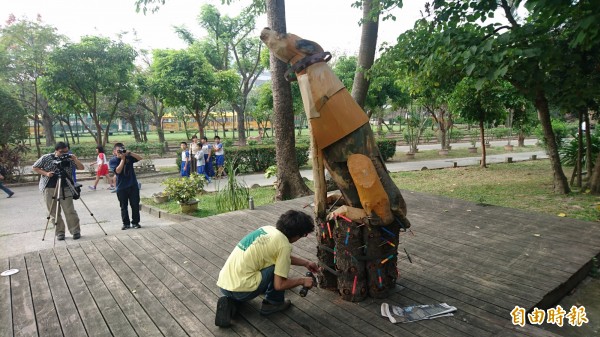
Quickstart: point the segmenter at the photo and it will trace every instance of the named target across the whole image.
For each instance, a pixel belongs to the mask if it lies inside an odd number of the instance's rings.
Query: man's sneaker
[[[13,192],[9,193],[10,194],[6,197],[8,198],[11,198],[14,194],[14,192]]]
[[[123,225],[121,229],[123,230],[127,230],[127,229],[131,228],[130,225]]]
[[[89,189],[95,191],[96,191],[96,187],[94,186],[88,186]]]
[[[237,308],[236,301],[230,298],[224,296],[219,298],[217,305],[215,320],[215,325],[221,327],[227,327],[231,325],[231,320],[235,315]]]
[[[65,235],[64,233],[60,233],[56,235],[56,239],[60,241],[65,240]]]
[[[132,227],[138,229],[142,227],[140,224],[132,224]]]
[[[283,302],[279,303],[273,304],[265,300],[263,300],[260,312],[261,315],[269,315],[274,313],[283,311],[289,308],[292,302],[288,299]]]
[[[110,186],[106,189],[111,190],[115,190],[115,187],[111,185],[112,186]]]
[[[80,233],[77,233],[73,234],[73,239],[76,240],[80,239],[81,238],[81,234]]]
[[[111,190],[111,193],[116,193],[117,192],[116,188],[115,188]]]

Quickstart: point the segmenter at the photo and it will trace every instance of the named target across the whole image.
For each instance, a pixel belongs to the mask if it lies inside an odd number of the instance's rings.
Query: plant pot
[[[504,146],[504,149],[507,151],[513,151],[514,146],[512,145],[508,145],[508,144]]]
[[[489,143],[485,143],[485,147],[487,148],[491,148],[491,143],[487,142]]]
[[[198,200],[190,200],[184,203],[178,202],[181,208],[182,212],[187,214],[194,213],[198,208]]]
[[[153,199],[157,204],[161,204],[167,202],[168,200],[168,196],[166,195],[155,195],[154,194]]]
[[[406,155],[407,159],[411,160],[415,158],[415,153],[409,152],[407,152]]]
[[[469,153],[477,153],[477,149],[479,148],[476,147],[469,147],[468,149]]]
[[[439,156],[440,155],[443,155],[444,156],[449,154],[449,150],[445,149],[438,151]]]

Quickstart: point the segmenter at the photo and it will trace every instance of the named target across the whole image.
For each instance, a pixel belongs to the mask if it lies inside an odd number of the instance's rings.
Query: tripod
[[[58,178],[53,197],[52,205],[49,209],[47,218],[47,222],[45,228],[42,240],[43,242],[45,239],[46,233],[50,222],[52,210],[54,206],[55,212],[53,224],[56,227],[57,220],[60,215],[60,201],[62,197],[63,201],[65,199],[64,192],[62,182],[63,184],[63,177],[67,186],[70,190],[73,198],[76,199],[76,195],[83,204],[105,235],[108,235],[87,205],[83,200],[75,187],[72,182],[62,168],[60,168],[54,172]],[[56,239],[56,235],[54,238],[54,244]]]

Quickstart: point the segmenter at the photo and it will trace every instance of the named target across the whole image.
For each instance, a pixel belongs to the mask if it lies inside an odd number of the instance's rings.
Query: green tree
[[[199,23],[208,33],[208,37],[202,40],[196,39],[191,32],[184,28],[178,27],[177,31],[182,38],[189,43],[199,43],[208,61],[218,70],[226,70],[234,67],[241,79],[237,89],[237,95],[229,100],[237,116],[238,136],[240,144],[245,144],[246,140],[245,121],[246,108],[248,101],[248,97],[258,77],[265,68],[260,61],[261,56],[262,44],[257,37],[250,37],[255,28],[255,16],[252,10],[243,10],[239,16],[231,17],[221,14],[214,5],[202,5],[198,19]]]
[[[485,145],[485,131],[484,127],[485,123],[490,123],[503,117],[505,113],[505,108],[502,99],[502,87],[496,82],[488,82],[479,89],[475,89],[475,82],[472,78],[466,77],[456,86],[454,91],[449,98],[449,108],[459,114],[461,117],[470,122],[477,122],[480,130],[480,142]],[[482,145],[482,157],[480,165],[483,169],[487,167],[486,160],[486,147]]]
[[[5,86],[0,86],[0,131],[0,147],[4,148],[10,144],[19,142],[27,137],[27,122],[26,111],[21,106],[18,100],[7,90]]]
[[[47,74],[43,77],[42,87],[52,102],[60,103],[64,102],[74,111],[84,127],[91,133],[98,145],[106,145],[111,124],[117,113],[120,105],[124,104],[133,98],[134,92],[132,78],[136,53],[132,47],[122,42],[115,42],[103,37],[86,36],[78,43],[69,43],[53,52],[50,57]],[[91,124],[86,121],[85,116],[90,116]]]
[[[38,155],[41,154],[38,140],[40,136],[39,131],[40,119],[43,126],[47,146],[54,145],[53,122],[52,114],[46,99],[40,91],[40,78],[45,73],[48,59],[52,50],[56,48],[63,39],[56,31],[54,27],[44,24],[39,15],[36,21],[18,20],[11,15],[6,25],[0,29],[0,51],[3,55],[0,65],[0,76],[10,85],[8,89],[16,93],[20,103],[34,123],[34,133]]]
[[[203,136],[208,119],[213,108],[222,101],[232,99],[240,79],[233,70],[217,71],[208,62],[202,53],[197,43],[184,50],[155,50],[151,69],[156,85],[157,96],[169,107],[184,106],[196,121],[199,134]]]

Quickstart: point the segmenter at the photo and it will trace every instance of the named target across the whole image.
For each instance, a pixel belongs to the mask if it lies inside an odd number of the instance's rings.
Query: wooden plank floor
[[[401,274],[396,290],[388,300],[369,300],[359,303],[344,302],[334,293],[319,289],[311,290],[306,298],[300,298],[297,288],[286,293],[293,303],[291,310],[268,317],[259,316],[260,299],[256,299],[242,306],[230,330],[214,327],[214,314],[219,293],[215,283],[220,269],[231,250],[246,233],[260,226],[274,224],[279,215],[289,209],[302,209],[312,198],[303,198],[262,207],[252,211],[240,211],[153,229],[129,230],[118,235],[80,243],[69,241],[67,247],[30,253],[1,260],[1,269],[17,268],[21,271],[13,276],[0,278],[0,336],[346,336],[556,336],[536,327],[514,327],[510,321],[510,311],[517,305],[528,309],[552,304],[555,299],[593,257],[600,253],[600,224],[579,221],[490,206],[486,207],[466,202],[404,191],[414,234],[402,233],[401,246],[411,253],[413,264],[404,259],[399,262]],[[379,315],[381,301],[404,305],[446,302],[459,308],[455,316],[428,321],[394,325]],[[294,244],[294,254],[315,260],[316,242],[309,237]],[[299,276],[306,271],[293,267],[292,273]]]

